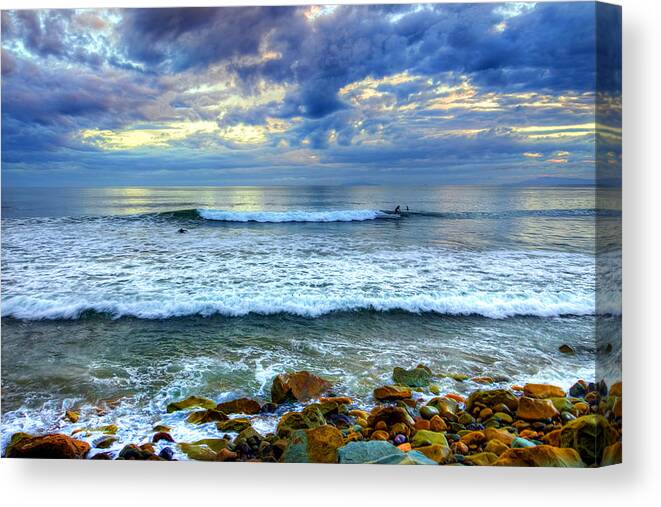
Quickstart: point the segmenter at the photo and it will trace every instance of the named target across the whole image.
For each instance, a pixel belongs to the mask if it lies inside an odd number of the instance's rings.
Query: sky
[[[11,10],[2,12],[2,177],[3,186],[396,184],[466,184],[583,183],[594,181],[596,172],[605,180],[621,177],[621,71],[620,10],[590,2],[512,3],[460,4],[53,10]]]

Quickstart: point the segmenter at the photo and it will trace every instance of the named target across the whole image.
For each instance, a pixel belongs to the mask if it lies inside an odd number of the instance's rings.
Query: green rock
[[[171,429],[171,427],[166,425],[159,424],[159,425],[154,426],[153,429],[154,432],[164,432],[169,433]]]
[[[447,376],[447,377],[459,382],[463,382],[469,379],[470,377],[469,375],[458,373],[449,373],[445,375]]]
[[[350,442],[346,445],[338,449],[339,464],[361,464],[372,463],[383,458],[394,455],[404,455],[403,451],[388,442],[384,441],[372,440],[374,441],[362,441]]]
[[[230,419],[226,421],[221,421],[216,424],[217,429],[222,432],[234,432],[238,433],[251,426],[250,421],[244,418],[237,418],[233,419]]]
[[[510,415],[503,412],[497,412],[491,417],[496,419],[501,422],[508,424],[512,424],[513,422],[513,417]]]
[[[304,430],[296,430],[291,433],[288,445],[282,457],[281,461],[287,463],[336,463],[338,459],[337,453],[338,449],[344,445],[344,440],[340,431],[334,427],[329,425],[325,425],[316,428]]]
[[[198,444],[180,443],[178,445],[179,449],[191,459],[201,461],[215,461],[217,457],[217,453],[212,449],[208,446],[204,444]]]
[[[213,409],[216,407],[216,403],[209,399],[201,397],[195,396],[191,396],[181,401],[171,403],[167,405],[167,412],[169,413],[181,410],[192,408],[196,408]]]
[[[605,448],[615,443],[617,437],[617,433],[603,416],[594,414],[583,416],[569,422],[562,428],[560,436],[561,448],[571,448],[577,451],[583,461],[589,465],[600,463]]]
[[[367,463],[372,464],[406,465],[438,465],[437,462],[429,458],[422,453],[417,451],[410,451],[405,453],[389,455]]]
[[[255,438],[260,441],[263,440],[264,437],[253,428],[249,427],[240,432],[235,439],[234,442],[235,445],[239,445],[243,443],[252,438]]]
[[[477,406],[490,408],[501,403],[508,407],[511,412],[515,412],[518,408],[519,400],[511,391],[504,389],[495,389],[493,390],[479,390],[472,393],[466,401],[466,410],[472,413],[474,408]]]
[[[469,414],[465,412],[459,416],[459,417],[457,422],[462,425],[466,426],[467,425],[475,422],[475,419]]]
[[[560,413],[564,412],[568,412],[575,416],[579,413],[578,412],[571,400],[567,398],[554,397],[550,399],[554,406]]]
[[[448,443],[444,433],[427,430],[418,430],[413,437],[411,441],[412,447],[421,447],[429,445],[440,445],[448,448]]]
[[[292,432],[295,430],[304,429],[310,429],[325,425],[326,423],[325,419],[319,408],[313,404],[308,406],[301,412],[290,412],[283,415],[278,424],[276,432],[278,436],[285,438]]]
[[[439,386],[435,384],[431,384],[429,387],[429,391],[433,394],[435,395],[439,395],[441,391]]]
[[[118,426],[114,424],[109,424],[111,425],[106,425],[94,428],[88,431],[95,432],[99,432],[107,434],[116,434],[118,430]]]
[[[229,419],[225,413],[219,411],[214,409],[207,409],[209,410],[198,411],[190,413],[186,420],[188,422],[194,424],[203,424],[211,422],[226,421]]]
[[[213,450],[213,451],[217,452],[224,448],[229,444],[228,440],[221,438],[210,438],[208,439],[204,439],[193,442],[192,446],[193,445],[202,446],[206,446]]]
[[[427,405],[420,408],[420,415],[425,419],[430,419],[436,415],[439,415],[439,411],[436,407],[428,405]]]
[[[393,371],[393,379],[395,383],[404,385],[410,387],[427,387],[430,383],[430,379],[431,375],[428,369],[419,367],[410,370],[406,370],[396,366]]]
[[[115,436],[105,435],[93,441],[93,447],[101,449],[105,449],[109,448],[112,444],[118,440]]]

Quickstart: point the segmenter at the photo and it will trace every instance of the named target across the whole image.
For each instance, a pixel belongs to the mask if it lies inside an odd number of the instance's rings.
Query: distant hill
[[[539,177],[512,184],[509,186],[590,186],[609,187],[609,188],[621,186],[621,180],[613,178],[596,180],[592,179],[571,178],[555,177]]]

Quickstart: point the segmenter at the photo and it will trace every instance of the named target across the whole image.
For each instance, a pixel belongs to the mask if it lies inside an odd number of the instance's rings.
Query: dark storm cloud
[[[534,168],[557,152],[572,151],[565,167],[579,171],[576,160],[586,159],[593,148],[585,138],[526,138],[507,126],[589,124],[595,115],[585,106],[598,83],[600,89],[616,96],[603,116],[617,116],[620,85],[621,44],[618,38],[604,35],[619,13],[584,2],[554,2],[525,7],[518,4],[457,4],[342,6],[312,15],[308,7],[186,8],[167,9],[3,11],[2,16],[2,140],[4,169],[26,165],[64,167],[67,160],[84,171],[96,166],[114,171],[119,155],[80,140],[85,129],[125,132],[134,129],[172,129],[166,122],[212,122],[222,129],[253,128],[252,135],[265,137],[261,146],[244,146],[201,128],[197,135],[168,137],[169,148],[130,158],[149,177],[151,167],[190,167],[186,160],[227,170],[233,165],[259,172],[280,163],[276,158],[299,160],[301,150],[316,151],[320,164],[337,165],[360,164],[378,170],[447,165],[485,167],[489,163]],[[346,93],[346,86],[372,79],[370,94]],[[603,43],[595,64],[595,35],[600,25]],[[256,99],[275,89],[284,91],[275,99]],[[540,152],[539,159],[522,159],[522,152]],[[273,119],[287,124],[286,129],[268,126]],[[434,99],[447,99],[448,104],[430,108]],[[198,154],[203,150],[225,150],[228,154]],[[397,80],[388,78],[403,73],[412,78]],[[577,97],[558,105],[559,97]]]

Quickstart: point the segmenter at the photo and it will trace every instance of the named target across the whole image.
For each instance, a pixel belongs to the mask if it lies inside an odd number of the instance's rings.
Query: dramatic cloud
[[[605,29],[618,12],[589,2],[566,3],[441,4],[349,6],[6,11],[2,12],[2,159],[5,184],[86,184],[393,183],[399,182],[514,183],[550,177],[583,180],[593,178],[597,158],[613,177],[620,177],[621,47],[619,37]]]

